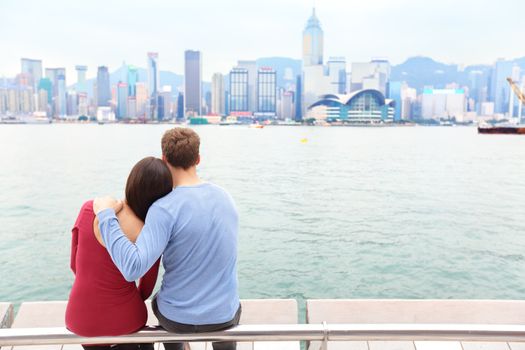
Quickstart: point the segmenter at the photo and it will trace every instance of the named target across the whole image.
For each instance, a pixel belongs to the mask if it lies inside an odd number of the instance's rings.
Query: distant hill
[[[449,65],[437,62],[430,58],[426,57],[413,57],[408,59],[402,64],[392,67],[391,76],[391,81],[406,81],[408,85],[420,91],[426,86],[432,85],[435,88],[444,88],[447,84],[459,81],[458,80],[458,65]]]

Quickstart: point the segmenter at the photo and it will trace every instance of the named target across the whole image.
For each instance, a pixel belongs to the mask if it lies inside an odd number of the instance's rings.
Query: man
[[[198,177],[196,168],[200,161],[200,138],[193,130],[185,128],[174,128],[166,132],[162,139],[162,150],[163,158],[172,173],[174,190],[153,204],[148,211],[144,226],[135,244],[129,241],[120,228],[115,212],[120,206],[119,202],[109,197],[95,199],[93,207],[98,219],[102,238],[113,260],[127,281],[136,281],[163,255],[162,261],[165,271],[160,290],[152,302],[152,308],[160,323],[167,331],[182,333],[215,331],[228,328],[238,324],[241,311],[239,300],[236,263],[237,257],[238,216],[232,199],[226,191],[215,185],[203,181]],[[233,342],[212,343],[215,350],[234,350],[237,344]],[[183,343],[166,343],[164,348],[182,350]]]

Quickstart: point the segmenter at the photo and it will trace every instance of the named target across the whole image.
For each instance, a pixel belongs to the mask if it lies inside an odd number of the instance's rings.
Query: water
[[[525,137],[476,134],[475,128],[342,128],[268,127],[264,129],[204,126],[196,128],[202,139],[200,176],[228,189],[236,201],[240,215],[239,276],[241,298],[297,298],[301,304],[307,298],[477,298],[525,299]],[[84,200],[106,194],[121,197],[127,175],[133,164],[144,156],[160,154],[160,137],[169,125],[2,125],[0,131],[0,300],[18,303],[33,300],[66,300],[72,283],[72,274],[69,269],[70,229]]]

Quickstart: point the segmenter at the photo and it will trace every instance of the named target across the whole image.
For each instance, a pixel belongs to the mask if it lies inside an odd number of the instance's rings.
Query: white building
[[[423,119],[437,119],[444,118],[446,119],[454,117],[457,119],[462,119],[462,117],[465,112],[466,101],[465,97],[465,93],[463,89],[425,89],[422,96],[422,110],[421,114]]]
[[[111,122],[115,121],[115,113],[113,112],[111,107],[102,106],[97,108],[97,121],[102,122]]]
[[[225,93],[224,78],[221,73],[215,73],[212,77],[212,85],[211,90],[212,94],[211,99],[212,99],[211,104],[211,114],[225,115]]]
[[[390,77],[391,68],[389,62],[385,59],[374,59],[370,62],[359,63],[352,63],[351,67],[351,71],[350,92],[366,89],[372,89],[381,91],[384,94],[386,94],[386,85]]]

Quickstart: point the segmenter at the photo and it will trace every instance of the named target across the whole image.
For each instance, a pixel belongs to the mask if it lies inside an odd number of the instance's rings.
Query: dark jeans
[[[152,309],[160,324],[163,328],[169,332],[180,333],[196,333],[217,331],[226,329],[239,324],[241,313],[241,307],[240,305],[233,319],[227,322],[219,324],[197,325],[191,325],[179,323],[168,319],[161,314],[157,306],[156,297],[154,297],[152,301]],[[213,342],[212,345],[214,350],[236,350],[236,342]],[[183,350],[183,343],[164,343],[165,350]]]
[[[91,346],[87,345],[83,345],[84,350],[152,350],[154,349],[153,344],[127,344],[105,345],[95,345]]]

